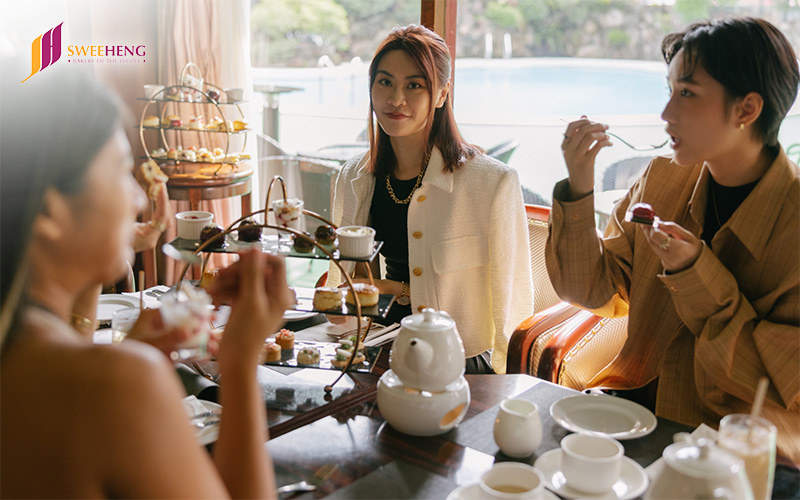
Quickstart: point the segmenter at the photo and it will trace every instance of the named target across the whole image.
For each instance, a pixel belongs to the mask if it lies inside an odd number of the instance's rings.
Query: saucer
[[[478,483],[474,483],[462,486],[455,489],[447,496],[447,500],[478,500],[482,497],[480,488]],[[559,500],[557,496],[545,489],[542,493],[540,500]]]
[[[651,433],[657,427],[657,420],[654,414],[646,408],[634,402],[613,396],[601,395],[580,394],[558,400],[550,406],[550,415],[561,426],[574,432],[581,432],[604,435],[619,440],[639,438]]]
[[[595,494],[580,492],[573,489],[566,485],[566,479],[560,469],[561,465],[561,449],[554,449],[543,454],[535,461],[534,466],[542,475],[547,487],[558,495],[566,498],[575,499],[579,498],[585,499],[622,500],[636,498],[645,492],[649,483],[647,475],[644,469],[632,459],[623,456],[619,480],[613,485],[610,491],[600,494]]]

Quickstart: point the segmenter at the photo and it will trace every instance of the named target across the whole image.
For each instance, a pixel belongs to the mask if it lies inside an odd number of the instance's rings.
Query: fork
[[[328,463],[319,468],[314,474],[312,478],[307,481],[304,480],[299,482],[283,486],[277,489],[278,494],[315,491],[320,484],[321,484],[331,477],[338,468],[338,465],[334,463]]]
[[[630,148],[636,151],[650,151],[659,149],[663,147],[668,143],[669,139],[664,140],[661,144],[656,145],[652,144],[647,147],[638,147],[631,144],[617,135],[611,132],[605,131],[606,135],[612,136],[620,141],[625,145]]]

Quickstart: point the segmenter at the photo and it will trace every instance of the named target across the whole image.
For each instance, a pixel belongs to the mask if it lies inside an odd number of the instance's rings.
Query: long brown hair
[[[376,127],[375,123],[371,89],[375,82],[379,64],[385,54],[394,50],[401,50],[407,53],[417,64],[425,77],[431,104],[425,130],[424,151],[429,151],[432,146],[436,146],[444,158],[444,172],[452,172],[459,168],[470,158],[480,153],[481,149],[466,142],[460,134],[455,121],[449,91],[443,104],[440,108],[435,107],[434,91],[446,85],[450,78],[451,60],[447,45],[439,35],[425,27],[412,24],[404,27],[398,27],[392,30],[378,48],[369,67],[370,87],[369,130],[370,150],[370,171],[377,176],[389,175],[397,167],[397,161],[388,136],[380,127]]]

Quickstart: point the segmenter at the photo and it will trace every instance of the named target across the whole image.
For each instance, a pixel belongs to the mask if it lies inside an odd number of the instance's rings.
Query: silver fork
[[[312,478],[307,481],[305,480],[295,483],[283,486],[276,490],[280,494],[315,491],[320,484],[321,484],[331,477],[338,468],[338,465],[334,463],[328,463],[319,468],[314,474]]]

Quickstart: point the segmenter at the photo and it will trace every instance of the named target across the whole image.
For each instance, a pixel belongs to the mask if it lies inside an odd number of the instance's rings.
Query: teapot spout
[[[413,337],[408,340],[408,349],[406,353],[406,363],[410,369],[418,373],[422,373],[430,367],[434,359],[434,349],[429,343],[416,337]]]

